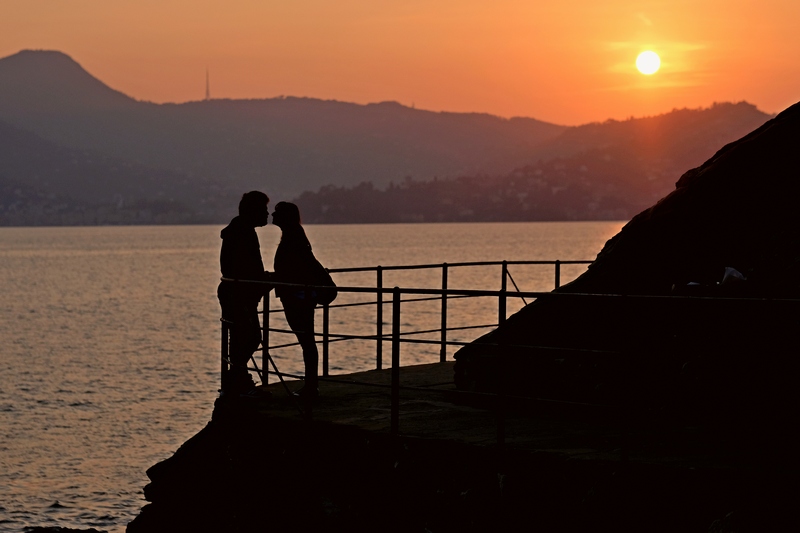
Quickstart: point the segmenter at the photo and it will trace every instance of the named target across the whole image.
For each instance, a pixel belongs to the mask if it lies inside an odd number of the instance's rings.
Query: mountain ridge
[[[524,160],[526,152],[538,143],[561,132],[565,128],[533,119],[511,120],[484,114],[440,113],[413,109],[397,104],[356,104],[307,98],[196,101],[183,104],[155,104],[118,97],[115,91],[98,87],[89,73],[77,77],[74,62],[65,55],[29,52],[0,59],[0,120],[33,132],[46,139],[76,149],[88,149],[193,176],[224,178],[237,189],[267,188],[287,197],[330,182],[352,184],[368,179],[382,184],[409,175],[419,178],[505,170]],[[39,89],[9,91],[4,82],[21,70]],[[64,83],[49,81],[42,69],[57,62],[59,72],[68,70],[70,78]],[[68,86],[89,87],[100,96],[76,98],[77,89],[64,89]],[[97,99],[103,104],[93,109],[90,102]],[[16,65],[9,76],[7,64]],[[43,106],[33,101],[34,97],[43,100]],[[26,70],[19,63],[31,63]]]
[[[637,207],[669,192],[673,181],[687,169],[700,163],[725,144],[759,126],[771,117],[747,102],[721,104],[694,110],[684,109],[650,117],[566,127],[524,117],[505,118],[483,113],[438,112],[411,108],[395,102],[360,104],[295,96],[244,100],[216,99],[170,104],[143,103],[108,87],[62,52],[25,51],[0,59],[0,121],[14,130],[30,133],[45,144],[22,135],[32,148],[21,152],[61,150],[59,157],[43,157],[51,167],[36,166],[39,172],[63,178],[70,193],[80,190],[73,160],[82,162],[86,174],[96,176],[98,191],[116,183],[115,197],[130,205],[140,201],[163,201],[166,195],[181,213],[177,220],[224,220],[232,215],[243,190],[264,189],[275,200],[306,199],[334,192],[341,196],[351,190],[400,190],[397,184],[438,182],[424,193],[436,192],[444,197],[405,198],[411,204],[430,205],[430,213],[398,212],[399,220],[470,220],[472,215],[488,220],[590,219],[594,217],[625,216]],[[53,196],[10,158],[0,161],[0,177],[29,191],[31,198]],[[501,188],[517,198],[513,214],[490,213],[480,205],[481,197],[497,198],[500,193],[487,187]],[[308,219],[331,223],[320,213],[358,213],[349,204],[364,196],[352,195],[331,211],[329,199],[319,198]],[[481,195],[467,202],[462,192],[445,191],[444,185],[456,183],[481,190]],[[464,201],[460,215],[447,214],[436,205]],[[137,189],[124,184],[125,180],[147,184],[146,174],[164,182]],[[336,222],[364,222],[355,214]],[[78,201],[74,194],[63,201]],[[91,201],[109,202],[107,197]]]
[[[63,52],[51,50],[23,50],[15,54],[0,59],[0,80],[5,98],[12,96],[45,107],[43,111],[51,112],[61,106],[71,103],[75,109],[86,109],[92,107],[104,107],[134,103],[136,100],[119,91],[114,90],[85,70],[79,63]],[[91,95],[91,101],[86,97],[87,93]],[[60,93],[60,98],[54,97]]]
[[[545,144],[550,156],[503,174],[466,176],[450,179],[427,181],[406,180],[382,190],[368,182],[351,188],[328,186],[316,192],[306,191],[297,200],[306,221],[317,223],[343,223],[355,217],[362,222],[433,222],[563,220],[626,220],[670,192],[676,180],[688,169],[698,166],[722,146],[758,127],[768,118],[749,103],[720,103],[701,110],[676,110],[667,114],[619,122],[613,121],[571,129],[555,139],[551,145]]]

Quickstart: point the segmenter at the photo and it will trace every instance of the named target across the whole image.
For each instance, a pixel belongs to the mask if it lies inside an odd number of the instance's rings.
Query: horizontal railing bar
[[[402,294],[407,294],[454,295],[495,297],[505,295],[508,297],[519,296],[538,297],[556,293],[546,292],[513,292],[493,291],[473,289],[448,289],[404,288],[397,287],[396,290]],[[226,278],[222,278],[223,281],[228,281],[246,284],[267,285],[285,287],[292,287],[310,289],[324,289],[328,287],[320,285],[283,283],[269,282],[254,280],[235,280]],[[367,293],[373,293],[390,294],[394,293],[395,288],[383,288],[352,286],[337,286],[338,292]],[[559,294],[575,294],[573,293],[558,293]],[[607,295],[610,296],[620,296],[618,295]]]
[[[494,324],[478,325],[467,326],[453,327],[449,327],[445,330],[449,332],[452,331],[457,331],[473,329],[490,328],[494,328],[498,327],[498,323],[492,323]]]
[[[294,334],[293,330],[289,329],[285,329],[269,327],[268,330],[269,332],[273,332],[287,334]]]
[[[546,260],[536,261],[514,260],[509,260],[504,262],[509,265],[553,265],[557,264],[564,265],[591,264],[595,261],[591,260]],[[502,264],[502,261],[495,264]]]
[[[377,335],[365,335],[345,334],[341,334],[329,333],[329,339],[336,341],[352,339],[353,340],[377,340]],[[384,340],[389,340],[388,337],[384,336]]]
[[[331,309],[337,308],[352,307],[374,305],[378,304],[377,299],[365,302],[356,302],[345,304],[333,304],[329,305],[330,310]],[[410,302],[433,301],[439,301],[441,297],[429,297],[431,298],[408,299],[402,299],[401,302]],[[468,298],[472,298],[474,296],[466,295],[454,295],[449,297],[451,300]],[[271,309],[267,312],[271,313],[283,313],[283,308],[279,308],[277,309]],[[382,301],[381,304],[386,305],[391,305],[392,301]]]
[[[378,301],[371,301],[367,302],[356,302],[345,304],[330,304],[329,309],[349,307],[363,306],[370,305],[375,305]],[[281,308],[272,309],[272,307],[269,311],[270,314],[277,313],[283,313],[285,309]]]
[[[359,339],[374,340],[378,337],[375,335],[367,335],[363,336],[355,335],[341,334],[329,333],[329,338],[341,339],[348,338]],[[269,331],[278,333],[287,334],[294,334],[293,330],[289,330],[277,328],[269,328]],[[322,337],[322,333],[314,332],[315,337]]]
[[[402,330],[399,334],[402,336],[427,334],[432,333],[437,333],[441,331],[440,328],[425,330],[403,331]],[[441,343],[441,340],[439,340],[438,343]]]
[[[428,301],[440,301],[441,297],[439,296],[435,296],[437,297],[420,298],[416,298],[402,299],[401,297],[400,302],[403,303],[417,302]],[[389,301],[387,302],[383,302],[384,306],[386,304],[393,304],[391,303],[393,302]]]
[[[408,288],[401,287],[391,288],[359,287],[337,286],[338,292],[371,293],[391,294],[397,291],[402,294],[418,294],[490,297],[504,296],[509,297],[527,297],[538,298],[543,297],[566,298],[577,298],[641,300],[723,301],[730,302],[734,301],[772,303],[782,302],[791,303],[800,303],[800,298],[739,297],[710,296],[666,295],[624,294],[606,293],[582,293],[546,291],[494,291],[474,289],[446,289]],[[326,288],[325,286],[319,285],[280,283],[251,280],[236,280],[228,278],[221,278],[222,280],[250,284],[261,284],[288,287],[311,288]]]
[[[427,298],[407,299],[400,299],[401,303],[411,302],[430,301],[440,301],[442,295],[437,295],[439,296]],[[374,305],[378,303],[376,299],[375,301],[364,302],[360,302],[353,304],[345,304],[341,307],[352,305]],[[474,296],[468,295],[453,295],[447,297],[452,300],[458,299],[471,298]],[[385,300],[379,303],[383,305],[391,305],[393,301]],[[331,308],[335,307],[334,305],[330,305]]]
[[[440,340],[425,339],[421,339],[401,338],[400,341],[402,343],[417,344],[428,344],[440,346],[443,344]],[[462,346],[471,343],[467,342],[452,341],[448,341],[444,344],[447,346]]]
[[[332,273],[374,272],[380,269],[384,271],[395,270],[407,270],[436,269],[441,268],[446,264],[448,268],[455,267],[486,266],[498,266],[503,264],[503,261],[480,261],[478,262],[463,262],[447,263],[404,265],[361,267],[337,268],[331,268],[327,270]],[[563,265],[570,264],[590,264],[594,261],[588,260],[516,260],[504,262],[509,265],[552,265],[559,264]]]
[[[607,293],[586,293],[527,291],[523,292],[478,290],[479,289],[445,289],[407,288],[397,287],[397,291],[402,294],[421,294],[457,296],[490,297],[504,296],[508,298],[516,297],[543,298],[576,298],[631,300],[697,301],[753,302],[770,303],[780,302],[789,303],[800,303],[800,298],[734,297],[712,296],[662,295],[621,294]],[[340,292],[380,292],[386,294],[393,293],[395,289],[391,288],[337,287]]]
[[[451,327],[445,328],[445,331],[451,332],[452,331],[457,331],[469,329],[488,328],[493,327],[497,327],[497,324],[491,324],[487,325],[466,326],[456,327]],[[440,328],[436,328],[434,329],[425,330],[405,331],[400,333],[401,336],[412,335],[426,334],[433,333],[438,333],[443,330]],[[441,344],[442,342],[441,340],[437,340],[436,343]]]
[[[377,335],[353,335],[329,333],[329,342],[333,342],[341,340],[352,339],[373,340],[377,340]],[[453,327],[446,328],[446,331],[460,331],[474,329],[481,329],[497,327],[496,323],[491,324]],[[442,331],[438,327],[437,329],[401,332],[401,335],[416,335],[421,334],[436,333]],[[270,332],[286,334],[293,334],[293,331],[279,328],[269,328]],[[270,346],[270,348],[278,348],[288,346],[286,345]],[[315,333],[315,337],[321,337],[322,333]],[[388,333],[383,337],[388,340]],[[299,343],[293,343],[292,346]],[[440,340],[435,342],[441,343]]]
[[[378,336],[374,335],[357,335],[341,334],[329,333],[329,342],[334,342],[342,340],[346,340],[350,339],[357,340],[376,340]],[[269,332],[275,332],[287,334],[291,331],[270,328]],[[280,347],[284,347],[287,345],[282,345],[278,346],[270,346],[270,348]],[[323,336],[319,333],[315,333],[316,338]],[[383,337],[387,340],[389,338]],[[322,341],[316,341],[318,343]]]
[[[362,339],[359,337],[353,337],[351,338],[346,336],[340,335],[333,335],[339,338],[331,339],[330,338],[331,333],[330,335],[329,333],[329,343],[340,342],[348,340],[375,340],[376,336],[371,337],[373,338],[366,338]]]
[[[330,304],[329,307],[331,309],[337,308],[354,307],[371,305],[375,305],[378,301],[368,301],[366,302],[355,302],[344,304]]]
[[[508,347],[556,351],[560,350],[569,351],[577,351],[595,353],[613,353],[617,354],[620,352],[571,348],[550,347],[529,345],[506,345],[503,347]],[[376,335],[361,335],[329,334],[333,338],[329,338],[329,343],[340,342],[350,340],[356,340],[373,341],[378,339]],[[412,344],[434,344],[438,346],[442,345],[441,340],[422,339],[400,338],[398,342]],[[464,346],[474,344],[474,341],[446,341],[445,346]],[[270,349],[280,349],[288,347],[298,346],[299,342],[291,343],[270,346]],[[482,346],[501,346],[496,344],[479,344]],[[382,340],[389,341],[389,337],[384,337]],[[408,335],[414,333],[405,333]]]
[[[290,343],[278,345],[273,345],[269,346],[270,350],[274,349],[278,349],[295,346],[300,346],[299,342],[293,342],[295,343]]]
[[[349,340],[360,340],[373,341],[378,339],[377,335],[349,335],[342,333],[337,334],[335,333],[328,333],[328,342],[337,342]],[[282,344],[275,346],[270,346],[270,349],[275,348],[285,348],[288,346],[297,346],[300,344],[296,342],[291,344]],[[280,333],[289,333],[285,330],[270,329],[270,331],[274,331]],[[321,337],[322,333],[315,333],[314,337]],[[318,344],[323,341],[314,341]],[[389,338],[384,337],[385,341]]]

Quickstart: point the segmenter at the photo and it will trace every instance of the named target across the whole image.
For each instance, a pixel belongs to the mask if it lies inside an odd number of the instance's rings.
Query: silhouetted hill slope
[[[800,104],[795,104],[754,131],[723,147],[703,164],[684,173],[671,193],[635,217],[613,238],[607,243],[588,272],[563,290],[579,292],[613,292],[631,294],[668,294],[673,284],[688,281],[709,281],[708,272],[715,271],[721,276],[722,267],[732,266],[744,273],[758,290],[773,294],[797,294],[800,290],[800,212],[795,205],[800,192],[799,169],[796,147],[800,134]]]
[[[184,174],[217,180],[223,188],[237,189],[262,188],[277,197],[291,195],[329,183],[354,184],[367,180],[381,184],[408,176],[423,178],[481,172],[500,172],[526,162],[533,146],[563,131],[563,127],[523,118],[508,120],[485,114],[437,113],[413,109],[393,103],[362,105],[302,98],[277,98],[261,100],[220,100],[160,105],[134,101],[104,86],[63,53],[25,51],[0,60],[0,119],[70,148],[93,151]]]
[[[457,382],[465,388],[494,389],[500,387],[541,397],[617,405],[629,412],[671,413],[680,416],[735,416],[737,425],[768,424],[764,430],[781,432],[785,424],[769,417],[779,412],[794,418],[798,404],[796,381],[800,376],[797,333],[800,319],[800,210],[795,206],[799,193],[797,142],[800,137],[800,104],[796,104],[736,142],[726,145],[702,165],[685,173],[671,193],[633,218],[615,237],[608,241],[589,270],[573,282],[523,308],[500,327],[457,352]],[[498,346],[505,346],[502,365],[509,371],[498,374]],[[725,277],[726,267],[739,271],[747,280]]]

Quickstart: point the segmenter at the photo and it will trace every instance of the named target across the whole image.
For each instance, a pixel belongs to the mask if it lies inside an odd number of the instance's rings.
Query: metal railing
[[[553,288],[561,286],[563,265],[590,265],[591,261],[584,260],[518,261],[469,262],[329,269],[332,274],[357,273],[375,273],[375,285],[371,287],[359,286],[338,286],[339,294],[375,294],[375,300],[333,304],[321,307],[322,325],[321,332],[315,333],[321,345],[321,379],[330,378],[330,347],[332,343],[355,340],[374,341],[375,360],[374,369],[383,369],[383,344],[391,340],[392,396],[392,429],[396,432],[398,412],[395,408],[400,387],[398,370],[401,364],[400,347],[402,343],[439,345],[439,363],[447,360],[447,348],[464,346],[472,341],[454,341],[448,337],[449,332],[495,328],[507,319],[509,298],[519,298],[527,305],[527,298],[537,298],[550,292],[522,292],[509,271],[509,265],[553,266]],[[271,351],[300,345],[296,342],[270,345],[271,333],[292,334],[291,330],[270,327],[271,314],[280,313],[283,309],[271,309],[269,293],[263,300],[263,335],[260,367],[253,358],[251,370],[256,371],[265,385],[270,374],[283,378],[303,379],[302,375],[279,372],[271,358]],[[497,322],[485,324],[472,324],[456,327],[450,325],[449,301],[464,298],[490,298],[496,300]],[[330,331],[330,312],[334,310],[362,306],[375,306],[375,333],[371,335],[357,335]],[[449,274],[453,268],[492,267],[500,266],[500,291],[483,290],[451,289],[449,285]],[[401,332],[402,304],[428,301],[440,303],[439,323],[434,327]],[[384,286],[384,273],[392,271],[409,271],[414,270],[441,270],[441,288],[405,288]],[[229,322],[222,319],[221,338],[221,374],[225,373],[229,365]],[[384,305],[391,304],[392,313],[391,334],[384,333]],[[414,338],[424,334],[438,334],[438,340]],[[228,280],[237,283],[264,283],[262,282]],[[272,284],[308,288],[304,285]],[[509,280],[514,289],[509,291]],[[269,370],[271,362],[275,370]]]
[[[496,327],[505,321],[508,313],[508,298],[520,298],[527,304],[524,298],[538,297],[542,292],[521,293],[509,269],[510,265],[541,266],[553,266],[553,288],[561,287],[562,265],[589,265],[592,261],[584,260],[554,261],[516,261],[468,262],[328,269],[331,274],[375,272],[375,287],[339,287],[339,293],[373,293],[377,298],[373,301],[330,305],[322,307],[321,353],[322,376],[329,376],[330,343],[358,339],[375,341],[375,369],[383,369],[383,346],[387,338],[383,330],[384,306],[389,303],[383,296],[394,290],[384,286],[384,274],[391,271],[441,270],[441,286],[437,289],[401,289],[401,293],[415,298],[403,299],[401,303],[432,301],[440,301],[440,321],[437,327],[404,332],[402,342],[432,343],[428,341],[410,340],[409,336],[430,333],[439,333],[439,362],[445,362],[448,347],[462,344],[448,342],[448,332],[469,329],[484,329]],[[488,297],[497,299],[497,322],[488,324],[475,324],[459,327],[449,327],[449,299]],[[331,334],[330,329],[330,310],[357,306],[375,306],[375,334],[370,336],[341,334]],[[455,268],[492,267],[500,266],[500,291],[451,290],[448,285],[450,271]],[[263,313],[265,320],[262,360],[262,367],[266,366],[269,350],[298,345],[294,342],[270,347],[270,332],[285,333],[289,331],[269,327],[269,315],[281,311],[270,309],[269,298],[265,298]],[[514,291],[508,290],[508,280],[513,285]]]

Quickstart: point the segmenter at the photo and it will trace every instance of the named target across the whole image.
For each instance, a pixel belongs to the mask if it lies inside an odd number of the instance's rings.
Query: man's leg
[[[222,386],[228,392],[245,392],[253,388],[255,384],[247,369],[251,356],[259,347],[262,337],[257,308],[247,309],[238,308],[232,313],[230,335],[230,348],[229,352],[231,364],[227,379],[229,387]]]

